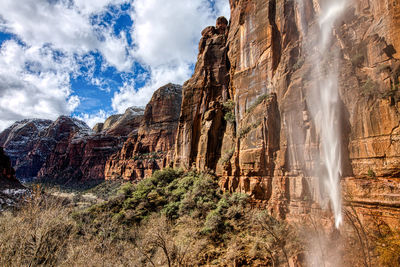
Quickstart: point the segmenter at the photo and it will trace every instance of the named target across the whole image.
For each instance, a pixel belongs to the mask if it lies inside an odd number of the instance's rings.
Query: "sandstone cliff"
[[[199,170],[211,169],[215,169],[217,161],[220,157],[221,143],[226,124],[224,117],[224,103],[233,97],[228,93],[229,79],[229,62],[227,56],[227,22],[225,18],[218,27],[208,27],[203,30],[201,40],[199,46],[199,53],[194,74],[191,79],[184,84],[183,89],[183,95],[182,108],[180,116],[175,151],[175,166],[182,166],[188,168],[195,165]]]
[[[144,116],[140,127],[131,133],[128,139],[123,145],[122,149],[108,159],[105,169],[105,179],[116,179],[121,178],[129,180],[141,179],[150,176],[156,170],[167,167],[172,163],[174,152],[174,147],[180,109],[181,109],[182,93],[181,85],[167,84],[156,91],[147,105],[144,112]]]
[[[141,123],[143,116],[143,110],[139,108],[128,108],[124,114],[114,116],[106,121],[105,126],[99,133],[87,132],[77,132],[62,140],[57,143],[52,151],[48,156],[37,176],[38,180],[53,182],[53,183],[70,184],[86,182],[96,180],[105,180],[104,172],[106,162],[110,156],[120,150],[129,133],[138,128]]]
[[[55,147],[60,142],[64,142],[70,138],[70,136],[78,132],[86,133],[90,132],[90,128],[83,122],[65,116],[61,116],[56,121],[42,120],[38,119],[32,120],[24,120],[16,123],[1,133],[0,139],[0,143],[5,149],[6,154],[10,156],[12,160],[12,164],[16,171],[16,175],[18,179],[30,179],[36,177],[39,171]]]
[[[318,167],[321,150],[321,134],[316,124],[312,104],[309,100],[309,93],[316,84],[313,74],[316,58],[323,57],[326,68],[337,68],[339,94],[338,98],[336,128],[340,129],[342,190],[344,196],[369,212],[379,212],[382,218],[393,219],[400,214],[400,182],[399,178],[400,162],[400,127],[399,56],[400,6],[394,1],[371,1],[357,0],[349,4],[330,32],[331,43],[325,55],[319,55],[314,45],[314,50],[306,47],[318,43],[323,36],[318,29],[317,16],[324,6],[324,1],[231,0],[231,19],[228,36],[212,27],[205,28],[199,47],[199,54],[194,75],[183,87],[183,101],[176,142],[175,157],[176,166],[215,170],[221,178],[221,186],[226,190],[248,193],[260,204],[267,205],[272,212],[282,217],[294,217],[308,212],[316,207],[318,190],[312,186],[313,172]],[[334,51],[338,51],[337,61],[329,60],[334,57]]]

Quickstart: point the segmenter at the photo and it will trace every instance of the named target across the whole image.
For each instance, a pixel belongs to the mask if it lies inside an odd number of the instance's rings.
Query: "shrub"
[[[248,109],[247,111],[246,109],[246,113],[250,113],[253,112],[254,109],[266,99],[268,99],[270,96],[270,94],[264,94],[260,96],[256,99],[256,100]]]
[[[369,176],[367,177],[373,178],[377,177],[376,176],[375,172],[371,169],[369,169],[367,175]]]
[[[357,67],[362,66],[360,65],[364,62],[365,58],[363,54],[361,53],[357,53],[355,54],[351,57],[351,61],[353,65],[353,66]]]
[[[370,78],[368,78],[366,82],[361,86],[361,94],[364,96],[368,97],[373,96],[378,85]]]
[[[234,154],[235,150],[235,148],[233,148],[227,151],[225,151],[225,152],[221,158],[219,159],[218,164],[223,165],[229,162]]]
[[[224,118],[227,122],[232,123],[232,124],[236,122],[235,111],[235,105],[234,101],[230,100],[227,101],[223,103],[224,111],[225,113]]]
[[[227,111],[229,112],[225,113],[224,118],[227,122],[232,123],[232,124],[236,122],[236,118],[234,112],[232,111]]]

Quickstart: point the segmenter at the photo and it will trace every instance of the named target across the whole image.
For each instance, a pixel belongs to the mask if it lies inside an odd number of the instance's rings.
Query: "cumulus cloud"
[[[128,103],[137,104],[149,101],[153,92],[163,85],[170,82],[181,84],[191,76],[192,72],[192,67],[196,60],[197,52],[197,45],[201,37],[201,30],[207,26],[214,25],[216,17],[223,15],[229,18],[230,14],[229,4],[229,0],[218,0],[214,1],[202,0],[193,0],[189,1],[175,0],[135,0],[133,3],[133,8],[131,16],[135,22],[132,30],[132,34],[136,47],[131,53],[135,59],[148,67],[150,71],[150,78],[144,87],[140,88],[136,91],[132,88],[128,89],[124,86],[119,93],[116,93],[112,101],[114,110],[119,110],[118,105],[123,102]],[[210,3],[214,2],[214,8]]]
[[[6,41],[0,48],[0,123],[0,129],[3,129],[14,121],[33,117],[54,119],[60,114],[68,114],[79,105],[79,98],[71,93],[69,72],[74,69],[74,65],[68,59],[55,61],[52,52],[45,48],[26,48],[14,41]]]
[[[120,114],[124,113],[125,111],[128,107],[137,106],[145,106],[149,100],[147,95],[145,91],[141,90],[136,90],[134,84],[134,83],[131,79],[131,81],[124,82],[123,86],[119,88],[119,92],[116,92],[112,100],[112,107],[114,111]]]
[[[88,126],[92,128],[98,123],[103,123],[108,117],[112,115],[112,114],[107,112],[103,110],[99,110],[97,113],[93,114],[81,114],[74,117],[76,118],[86,122]]]
[[[169,82],[181,84],[190,77],[197,53],[197,47],[201,30],[208,25],[213,25],[217,16],[222,15],[229,16],[229,0],[221,0],[101,0],[2,0],[0,11],[0,32],[8,32],[16,36],[13,40],[4,42],[0,48],[0,131],[16,120],[35,117],[54,119],[59,115],[72,113],[81,104],[81,99],[71,90],[71,78],[80,77],[82,67],[87,68],[86,79],[101,90],[106,91],[115,90],[100,77],[94,77],[96,60],[91,53],[94,52],[102,55],[102,70],[109,66],[115,67],[123,78],[124,82],[113,95],[111,103],[113,112],[123,113],[128,106],[144,106],[149,100],[154,90]],[[121,31],[116,35],[114,31],[115,21],[104,23],[103,17],[111,15],[115,20],[123,12],[128,12],[134,24],[130,31]],[[99,111],[79,116],[91,125],[106,118],[108,107],[104,107]],[[147,72],[135,75],[133,66],[137,61]],[[130,3],[131,9],[123,11],[120,5]],[[143,78],[146,84],[138,88],[134,86]]]
[[[91,22],[91,16],[104,12],[108,6],[122,4],[128,0],[58,0],[53,1],[47,0],[3,0],[0,11],[0,31],[14,34],[18,40],[7,41],[2,44],[0,54],[0,131],[16,120],[35,117],[53,119],[62,114],[69,114],[79,106],[80,102],[79,97],[73,94],[70,85],[70,77],[78,77],[80,67],[85,66],[89,69],[89,74],[94,72],[95,61],[88,53],[92,51],[98,51],[103,55],[105,65],[114,67],[119,71],[130,71],[134,59],[129,55],[127,39],[123,32],[118,36],[114,35],[110,27],[96,25]],[[91,78],[93,82],[98,83],[98,79]]]

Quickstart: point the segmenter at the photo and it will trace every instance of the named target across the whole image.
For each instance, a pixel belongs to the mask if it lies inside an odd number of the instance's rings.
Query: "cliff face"
[[[183,166],[188,168],[193,165],[201,170],[208,169],[215,169],[216,164],[220,156],[221,142],[226,125],[224,118],[224,103],[228,101],[231,97],[228,92],[229,80],[229,62],[227,56],[227,21],[223,21],[221,27],[209,27],[202,31],[202,38],[199,45],[199,53],[194,74],[191,79],[184,84],[183,89],[183,98],[181,114],[180,114],[177,138],[175,150],[175,166]]]
[[[28,179],[36,177],[48,157],[59,142],[66,142],[72,134],[79,132],[90,132],[90,128],[82,122],[65,116],[61,116],[54,122],[47,120],[41,120],[37,119],[33,120],[26,120],[17,122],[1,133],[0,141],[7,155],[11,156],[12,164],[16,171],[16,175],[18,179]]]
[[[0,212],[7,208],[11,208],[16,205],[20,201],[22,196],[28,192],[20,183],[16,178],[14,169],[12,167],[10,158],[5,154],[3,149],[4,148],[0,147]]]
[[[112,117],[116,120],[108,119],[100,133],[86,132],[78,132],[58,142],[52,151],[48,156],[45,163],[40,170],[37,176],[38,180],[45,180],[65,184],[95,180],[105,180],[104,172],[106,162],[110,156],[120,150],[129,133],[138,128],[141,123],[143,116],[143,109],[138,109],[128,108],[124,114]]]
[[[105,169],[105,179],[116,179],[121,178],[129,180],[141,179],[150,176],[156,170],[168,167],[172,162],[174,151],[175,138],[177,129],[178,121],[182,98],[182,89],[180,85],[169,84],[162,87],[155,92],[146,107],[141,125],[134,131],[130,135],[128,139],[123,145],[122,149],[108,159]]]
[[[303,214],[312,208],[317,199],[316,190],[312,185],[313,173],[322,150],[320,130],[316,126],[309,94],[317,84],[314,78],[315,58],[322,57],[327,68],[337,68],[339,98],[336,105],[338,117],[335,125],[340,131],[342,178],[342,192],[361,207],[381,212],[382,216],[392,217],[400,212],[400,182],[399,178],[400,162],[400,127],[399,57],[400,6],[395,1],[361,0],[353,1],[333,25],[333,30],[328,33],[332,42],[326,50],[327,55],[318,55],[318,48],[310,49],[306,46],[315,45],[323,36],[316,20],[324,5],[323,1],[231,0],[231,19],[228,36],[218,33],[212,28],[205,29],[200,44],[200,50],[194,76],[183,86],[183,101],[177,136],[175,160],[177,166],[214,169],[221,178],[221,185],[225,190],[246,192],[258,202],[268,206],[274,213],[282,217]],[[336,58],[333,51],[338,51]]]
[[[22,186],[19,182],[15,177],[15,172],[11,165],[11,161],[9,157],[5,155],[4,151],[2,147],[0,147],[0,190],[11,188],[15,189],[16,188],[22,188]]]

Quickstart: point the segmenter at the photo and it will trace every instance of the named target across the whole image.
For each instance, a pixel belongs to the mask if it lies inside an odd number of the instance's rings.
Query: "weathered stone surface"
[[[183,85],[183,99],[181,112],[175,149],[175,166],[183,166],[188,168],[194,166],[201,170],[208,169],[215,169],[217,162],[220,157],[221,143],[225,127],[223,107],[223,103],[230,99],[228,89],[229,81],[229,77],[228,73],[229,65],[226,42],[227,25],[223,23],[224,19],[221,20],[217,28],[211,27],[207,27],[202,33],[202,38],[199,45],[199,53],[194,75]]]
[[[30,120],[25,120],[19,121],[15,123],[8,128],[3,131],[0,135],[0,146],[3,146],[6,154],[10,157],[13,166],[17,171],[17,177],[24,178],[28,178],[23,174],[25,173],[23,165],[24,161],[23,160],[33,149],[34,147],[45,134],[46,130],[53,122],[49,120],[32,119]],[[38,162],[39,165],[35,167],[36,171],[40,169],[40,163]],[[26,176],[32,177],[31,173]]]
[[[112,116],[113,119],[107,119],[105,125],[100,133],[84,132],[78,132],[69,136],[70,137],[59,141],[47,158],[46,162],[40,170],[37,177],[40,180],[44,180],[62,184],[66,184],[96,180],[104,180],[105,165],[110,156],[119,151],[127,138],[128,134],[138,128],[142,121],[143,115],[143,110],[135,108],[128,108],[124,114],[120,115]]]
[[[61,115],[56,121],[42,120],[37,119],[33,120],[26,120],[17,122],[1,133],[1,143],[5,148],[5,152],[11,156],[12,164],[16,171],[16,175],[18,179],[30,179],[36,177],[40,169],[54,149],[58,142],[68,140],[71,134],[78,132],[90,133],[90,129],[84,122]]]
[[[4,153],[4,149],[0,146],[0,190],[8,189],[12,188],[13,189],[19,188],[23,188],[22,186],[16,178],[15,176],[15,172],[11,165],[11,161],[9,157]]]
[[[104,180],[104,167],[108,158],[122,147],[122,145],[126,138],[115,136],[110,136],[98,134],[93,135],[79,136],[80,135],[71,136],[71,138],[64,140],[58,143],[39,172],[37,178],[40,180],[45,181],[44,180],[56,183],[67,184],[87,181],[92,180]]]
[[[320,136],[314,124],[307,98],[308,91],[316,85],[312,75],[314,55],[306,53],[305,43],[314,44],[320,37],[316,20],[321,1],[304,0],[304,11],[299,10],[298,2],[289,0],[278,1],[274,0],[265,1],[231,0],[231,20],[227,40],[212,27],[206,27],[199,45],[199,54],[194,76],[183,86],[183,102],[176,144],[175,165],[188,168],[193,166],[199,169],[212,168],[221,178],[220,184],[225,190],[242,192],[251,195],[256,202],[268,206],[272,212],[282,217],[295,217],[316,209],[317,191],[312,186],[313,170],[321,152]],[[343,187],[353,193],[358,203],[376,203],[368,207],[376,210],[380,207],[390,207],[392,216],[400,214],[398,204],[400,197],[395,191],[400,183],[400,101],[399,83],[400,67],[399,56],[400,6],[394,1],[377,1],[357,0],[352,3],[334,26],[331,51],[339,50],[339,105],[342,152]],[[233,103],[233,108],[224,108],[230,99]],[[387,198],[383,196],[385,192],[389,194]]]
[[[105,175],[106,179],[116,179],[121,178],[129,180],[141,179],[150,176],[156,170],[164,168],[172,164],[174,149],[175,138],[182,99],[182,86],[171,84],[167,84],[159,89],[153,94],[152,98],[146,107],[143,120],[140,127],[136,130],[132,132],[120,151],[119,151],[108,160],[105,169]]]
[[[106,135],[119,136],[128,136],[133,130],[138,128],[141,122],[144,113],[144,109],[139,107],[131,107],[126,109],[125,113],[121,115],[114,115],[107,119],[104,124],[102,130]]]

